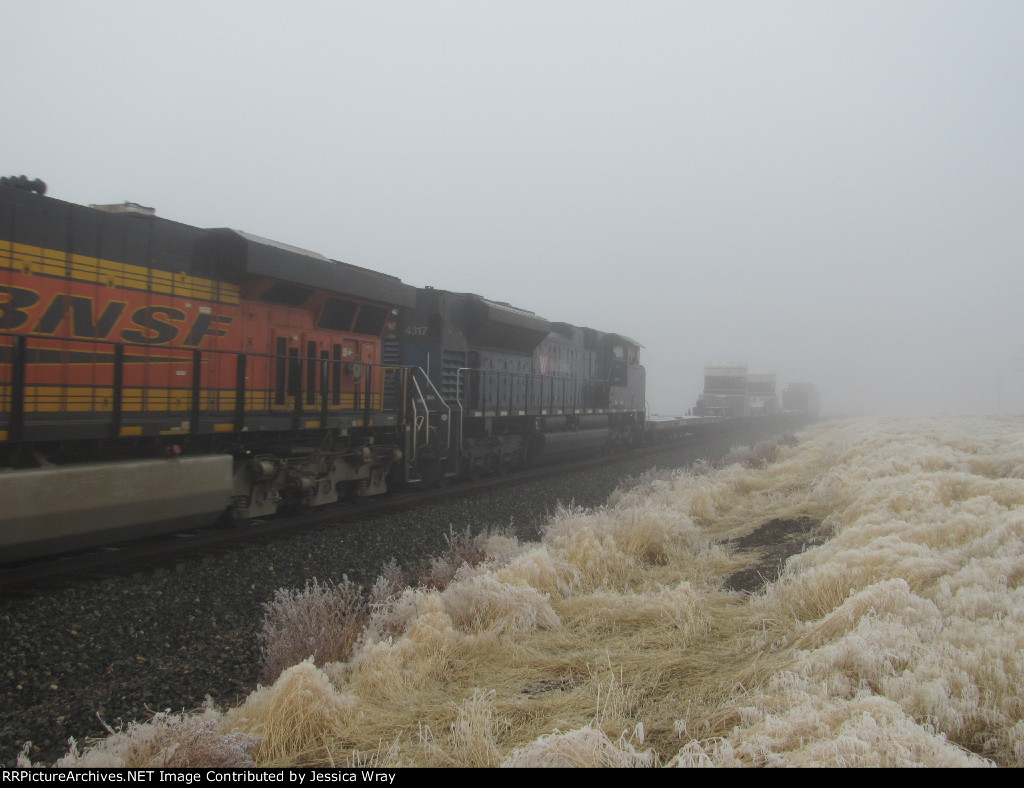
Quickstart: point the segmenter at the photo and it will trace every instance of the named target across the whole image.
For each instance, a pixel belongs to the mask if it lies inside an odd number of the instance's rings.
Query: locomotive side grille
[[[398,339],[394,337],[389,337],[383,340],[382,351],[382,364],[386,366],[396,366],[400,364],[400,352]]]
[[[466,366],[465,361],[465,352],[445,349],[442,353],[442,363],[440,392],[445,401],[451,403],[457,401],[458,387],[458,370]]]
[[[399,394],[397,388],[397,374],[393,372],[385,372],[383,387],[383,392],[386,410],[396,410],[400,408],[399,401]],[[381,352],[381,362],[384,367],[399,366],[401,359],[399,342],[396,337],[391,336],[383,340]]]

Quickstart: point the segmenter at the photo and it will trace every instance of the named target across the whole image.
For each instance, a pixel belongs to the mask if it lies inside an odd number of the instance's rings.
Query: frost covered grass
[[[257,766],[252,754],[260,744],[259,737],[226,726],[222,715],[208,698],[203,710],[190,714],[172,714],[168,711],[158,712],[146,724],[132,723],[117,729],[107,727],[109,737],[82,752],[75,741],[71,740],[68,754],[53,765],[59,768],[178,768],[201,765],[219,768],[248,768]],[[33,766],[26,753],[30,745],[26,745],[17,765],[21,767]]]
[[[272,601],[264,604],[264,618],[260,638],[263,660],[262,673],[265,680],[273,681],[287,668],[309,657],[322,663],[346,659],[351,655],[352,647],[367,623],[369,610],[360,588],[345,577],[340,583],[321,583],[314,577],[303,590],[279,589]]]
[[[974,418],[860,420],[821,424],[794,437],[735,453],[728,463],[646,475],[591,512],[565,506],[553,516],[539,544],[522,544],[509,535],[452,536],[449,552],[410,576],[391,564],[365,596],[350,586],[308,585],[303,592],[283,591],[268,606],[263,635],[270,682],[235,709],[155,719],[69,755],[67,765],[152,765],[162,759],[193,766],[222,751],[263,765],[490,766],[1024,766],[1024,419]],[[781,576],[755,595],[726,591],[725,577],[756,560],[727,546],[770,520],[790,518],[822,523],[806,549],[790,557]]]

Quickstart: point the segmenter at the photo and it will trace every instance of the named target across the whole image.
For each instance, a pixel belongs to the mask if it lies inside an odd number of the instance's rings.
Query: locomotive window
[[[281,405],[285,403],[286,381],[286,363],[285,358],[287,350],[287,340],[282,337],[278,337],[276,341],[276,351],[277,357],[275,375],[275,404]]]
[[[353,329],[356,333],[379,336],[382,332],[385,320],[388,311],[383,307],[364,305],[361,309],[355,325]]]
[[[284,283],[278,282],[269,287],[260,298],[260,300],[291,306],[297,306],[303,303],[314,290],[310,288],[288,283]]]
[[[332,349],[333,357],[331,381],[332,393],[332,404],[336,406],[340,405],[341,373],[342,345],[338,344],[333,344]]]
[[[298,355],[298,349],[294,348],[288,348],[288,395],[296,397],[300,394],[302,381],[301,378],[301,360]]]
[[[319,318],[317,325],[320,328],[332,330],[342,330],[346,331],[350,329],[357,309],[357,303],[333,298],[328,298]]]
[[[307,393],[306,400],[307,404],[315,404],[316,400],[317,344],[315,341],[307,341],[306,378],[306,385]]]
[[[330,358],[327,350],[321,350],[319,366],[320,370],[320,392],[324,402],[326,402],[328,382],[328,371],[330,364]]]

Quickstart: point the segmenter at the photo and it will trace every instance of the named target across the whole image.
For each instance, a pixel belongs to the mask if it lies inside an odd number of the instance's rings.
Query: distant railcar
[[[815,418],[820,415],[820,395],[814,384],[805,382],[795,382],[782,390],[782,410],[786,413],[803,415]]]

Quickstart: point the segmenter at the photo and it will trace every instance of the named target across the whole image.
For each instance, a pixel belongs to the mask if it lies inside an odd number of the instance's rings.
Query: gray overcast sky
[[[54,197],[80,203],[136,201],[189,225],[234,227],[398,276],[410,284],[476,292],[560,320],[626,334],[644,344],[651,411],[680,414],[696,402],[706,361],[737,360],[789,380],[814,380],[829,412],[1024,412],[1024,265],[1024,4],[1018,0],[692,1],[535,0],[121,1],[0,0],[4,32],[0,58],[0,174],[43,178]]]

